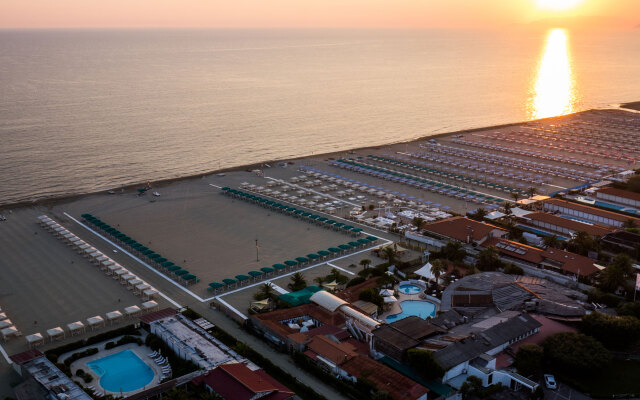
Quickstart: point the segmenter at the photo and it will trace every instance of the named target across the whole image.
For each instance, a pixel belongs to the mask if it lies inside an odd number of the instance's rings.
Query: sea
[[[573,32],[559,28],[547,30],[488,31],[454,30],[161,30],[0,30],[0,205],[99,191],[134,183],[187,176],[269,160],[283,159],[410,140],[428,135],[563,114],[593,108],[615,107],[618,103],[640,100],[640,29],[610,32]]]

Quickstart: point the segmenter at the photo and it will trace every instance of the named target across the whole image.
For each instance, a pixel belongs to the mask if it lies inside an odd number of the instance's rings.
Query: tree
[[[425,221],[423,218],[417,216],[413,218],[412,222],[415,227],[419,230]]]
[[[435,277],[436,285],[438,284],[438,280],[441,274],[447,271],[447,267],[443,261],[439,259],[435,259],[431,264],[432,264],[431,268],[431,272],[434,276]]]
[[[270,283],[264,283],[264,284],[260,286],[260,288],[258,292],[254,294],[254,299],[259,301],[267,299],[271,300],[275,300],[277,296],[274,289]]]
[[[448,242],[440,251],[444,258],[455,263],[459,263],[463,261],[467,254],[463,247],[461,243],[457,242]]]
[[[615,291],[619,287],[624,285],[626,281],[630,278],[633,272],[632,261],[630,257],[623,253],[619,253],[603,272],[600,282],[600,287],[604,290],[611,292]]]
[[[633,316],[640,319],[640,302],[628,302],[620,304],[616,307],[616,314],[623,316]]]
[[[481,271],[495,271],[504,267],[504,264],[500,258],[498,252],[495,247],[491,246],[479,252],[475,266]]]
[[[346,286],[346,288],[348,288],[354,286],[363,282],[367,279],[361,276],[357,276],[349,281]]]
[[[473,213],[469,213],[469,217],[475,220],[480,221],[484,220],[484,218],[488,215],[488,211],[482,207],[480,207]]]
[[[635,220],[631,218],[628,218],[623,225],[623,228],[627,229],[630,228],[636,228],[637,226]]]
[[[614,316],[603,314],[598,312],[594,312],[583,317],[580,327],[582,332],[599,340],[608,347],[613,348],[622,349],[636,341],[640,335],[640,320],[633,316]]]
[[[594,338],[580,333],[570,332],[561,332],[550,336],[545,339],[543,343],[545,362],[564,374],[573,375],[595,375],[609,365],[611,361],[611,355],[603,345]]]
[[[292,291],[296,291],[301,290],[307,287],[307,283],[304,277],[300,272],[295,272],[291,277],[291,283],[288,284],[288,288]]]
[[[369,288],[362,290],[359,294],[359,300],[367,301],[377,305],[380,310],[384,306],[384,298],[378,292],[375,288]]]
[[[505,274],[520,275],[524,275],[524,270],[520,267],[512,263],[510,263],[505,266],[503,271]]]
[[[554,248],[558,248],[559,244],[560,246],[560,242],[557,235],[550,235],[548,236],[544,236],[543,241],[544,245],[548,247]]]
[[[503,205],[503,210],[505,215],[511,215],[512,213],[511,208],[512,210],[513,206],[511,203],[507,202],[506,201]]]
[[[361,260],[360,261],[359,263],[363,268],[365,271],[371,264],[371,260],[366,258]]]
[[[463,383],[460,388],[461,393],[463,398],[467,398],[468,396],[478,394],[482,389],[482,380],[474,375],[470,375]]]
[[[314,277],[314,282],[317,283],[318,286],[322,287],[322,286],[325,281],[325,277],[319,276],[315,278]]]
[[[423,378],[429,380],[439,379],[444,376],[445,370],[438,362],[431,351],[419,349],[409,349],[407,352],[408,362],[410,367]]]
[[[332,269],[328,275],[326,276],[326,280],[330,282],[336,281],[337,283],[342,284],[347,282],[348,278],[344,275],[337,269],[336,268],[332,268]]]
[[[511,196],[514,201],[514,204],[516,204],[516,206],[519,198],[520,198],[520,194],[517,192],[513,192],[512,191]]]
[[[390,265],[394,265],[394,264],[396,257],[396,252],[392,246],[388,246],[384,248],[384,256],[388,261]]]
[[[527,192],[530,198],[534,196],[537,192],[537,189],[534,187],[529,187],[527,190]]]
[[[568,241],[566,246],[569,251],[583,255],[587,255],[589,251],[598,251],[600,247],[599,241],[595,239],[585,231],[579,231],[574,234],[573,238]]]
[[[516,354],[514,364],[519,374],[526,376],[537,376],[541,373],[544,355],[544,351],[542,347],[536,344],[523,344],[518,350]]]

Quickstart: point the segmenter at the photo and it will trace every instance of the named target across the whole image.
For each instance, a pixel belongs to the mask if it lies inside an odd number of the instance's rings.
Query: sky
[[[547,18],[597,16],[619,26],[632,27],[640,23],[640,0],[54,0],[0,0],[0,28],[148,28],[152,27],[271,28],[501,28],[521,25]]]

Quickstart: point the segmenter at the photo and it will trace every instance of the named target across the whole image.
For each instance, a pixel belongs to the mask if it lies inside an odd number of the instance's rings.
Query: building
[[[578,218],[582,220],[596,224],[617,228],[621,228],[626,222],[630,220],[634,221],[637,226],[640,226],[640,219],[631,217],[613,212],[568,201],[559,199],[551,198],[542,203],[544,212],[557,213],[568,216]]]
[[[640,234],[624,231],[618,231],[606,235],[602,238],[602,242],[608,245],[613,247],[613,249],[620,251],[635,251],[640,245]]]
[[[502,259],[506,261],[518,263],[533,267],[556,271],[568,275],[584,277],[592,277],[604,268],[599,266],[590,258],[559,249],[552,248],[542,249],[503,239],[493,238],[483,243],[484,247],[492,246],[499,252]]]
[[[522,314],[505,320],[499,319],[497,323],[487,329],[462,337],[455,337],[449,345],[433,352],[433,356],[446,371],[442,381],[458,389],[470,375],[476,376],[482,380],[484,387],[500,382],[507,387],[514,388],[521,385],[533,390],[537,387],[536,383],[518,375],[510,372],[496,370],[496,355],[509,346],[537,333],[542,324],[527,314]]]
[[[182,315],[177,313],[172,309],[165,309],[139,317],[141,322],[147,329],[165,342],[179,357],[193,362],[201,368],[209,370],[226,363],[235,362],[249,362],[245,358],[240,356],[202,328]]]
[[[480,244],[492,237],[505,237],[508,232],[502,228],[463,217],[454,217],[431,223],[425,225],[423,231],[440,239],[457,241],[462,243],[471,244]]]
[[[223,364],[212,370],[193,379],[192,382],[197,385],[203,384],[211,392],[215,393],[227,400],[251,400],[259,398],[266,400],[285,400],[295,398],[295,393],[277,381],[261,369],[256,370],[252,370],[243,364],[239,363],[232,363],[228,364]]]
[[[596,198],[600,199],[604,201],[616,203],[617,204],[635,208],[640,210],[640,193],[637,193],[625,190],[615,188],[611,187],[600,188],[596,193]]]
[[[357,355],[357,349],[352,344],[331,339],[323,335],[315,335],[307,344],[307,350],[303,353],[315,362],[322,368],[328,371],[335,376],[347,377],[349,375],[340,367],[347,361]]]
[[[38,350],[34,349],[11,356],[10,358],[16,371],[24,380],[24,381],[13,389],[17,400],[48,399],[91,400],[92,398],[77,385],[63,372],[59,369]]]
[[[614,228],[594,224],[581,222],[573,219],[565,218],[547,213],[539,212],[534,212],[520,218],[518,220],[526,225],[541,229],[555,235],[571,238],[577,232],[583,231],[592,236],[601,237],[615,230]]]
[[[424,339],[438,333],[444,333],[446,331],[417,316],[410,316],[395,322],[381,326],[373,332],[373,348],[378,352],[388,356],[399,362],[405,361],[406,355],[406,351],[421,344]]]

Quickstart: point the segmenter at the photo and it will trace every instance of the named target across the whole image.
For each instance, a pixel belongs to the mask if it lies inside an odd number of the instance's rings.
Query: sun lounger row
[[[420,173],[425,173],[442,177],[451,180],[460,181],[468,184],[481,186],[496,190],[512,193],[516,192],[522,195],[526,195],[526,191],[521,189],[501,184],[498,182],[490,182],[475,178],[473,178],[454,172],[437,169],[407,161],[388,157],[369,155],[368,158],[379,162],[403,168],[411,169]],[[365,163],[364,165],[375,167],[375,165]],[[390,171],[394,171],[392,168]]]
[[[350,160],[339,160],[335,161],[331,161],[330,164],[337,167],[391,181],[412,186],[421,189],[445,195],[466,201],[482,204],[487,204],[502,203],[504,199],[473,191],[435,181],[393,171],[384,168],[370,167],[364,165]]]
[[[151,265],[184,285],[194,284],[200,281],[198,277],[174,263],[163,257],[159,254],[107,224],[91,214],[84,213],[81,217],[87,222],[100,230],[111,239],[117,242],[141,258],[145,260]]]
[[[599,171],[582,171],[548,163],[498,154],[446,145],[440,145],[429,143],[419,145],[427,151],[410,154],[412,156],[420,158],[438,157],[438,155],[455,157],[454,162],[458,159],[462,158],[476,162],[487,164],[493,164],[503,167],[514,168],[555,177],[560,177],[582,181],[588,181],[598,179],[610,173],[610,169],[599,164],[592,164],[588,162],[581,163],[574,163],[588,168],[603,169]],[[550,158],[542,155],[539,158],[549,159]],[[552,160],[559,161],[565,162],[564,160]]]

